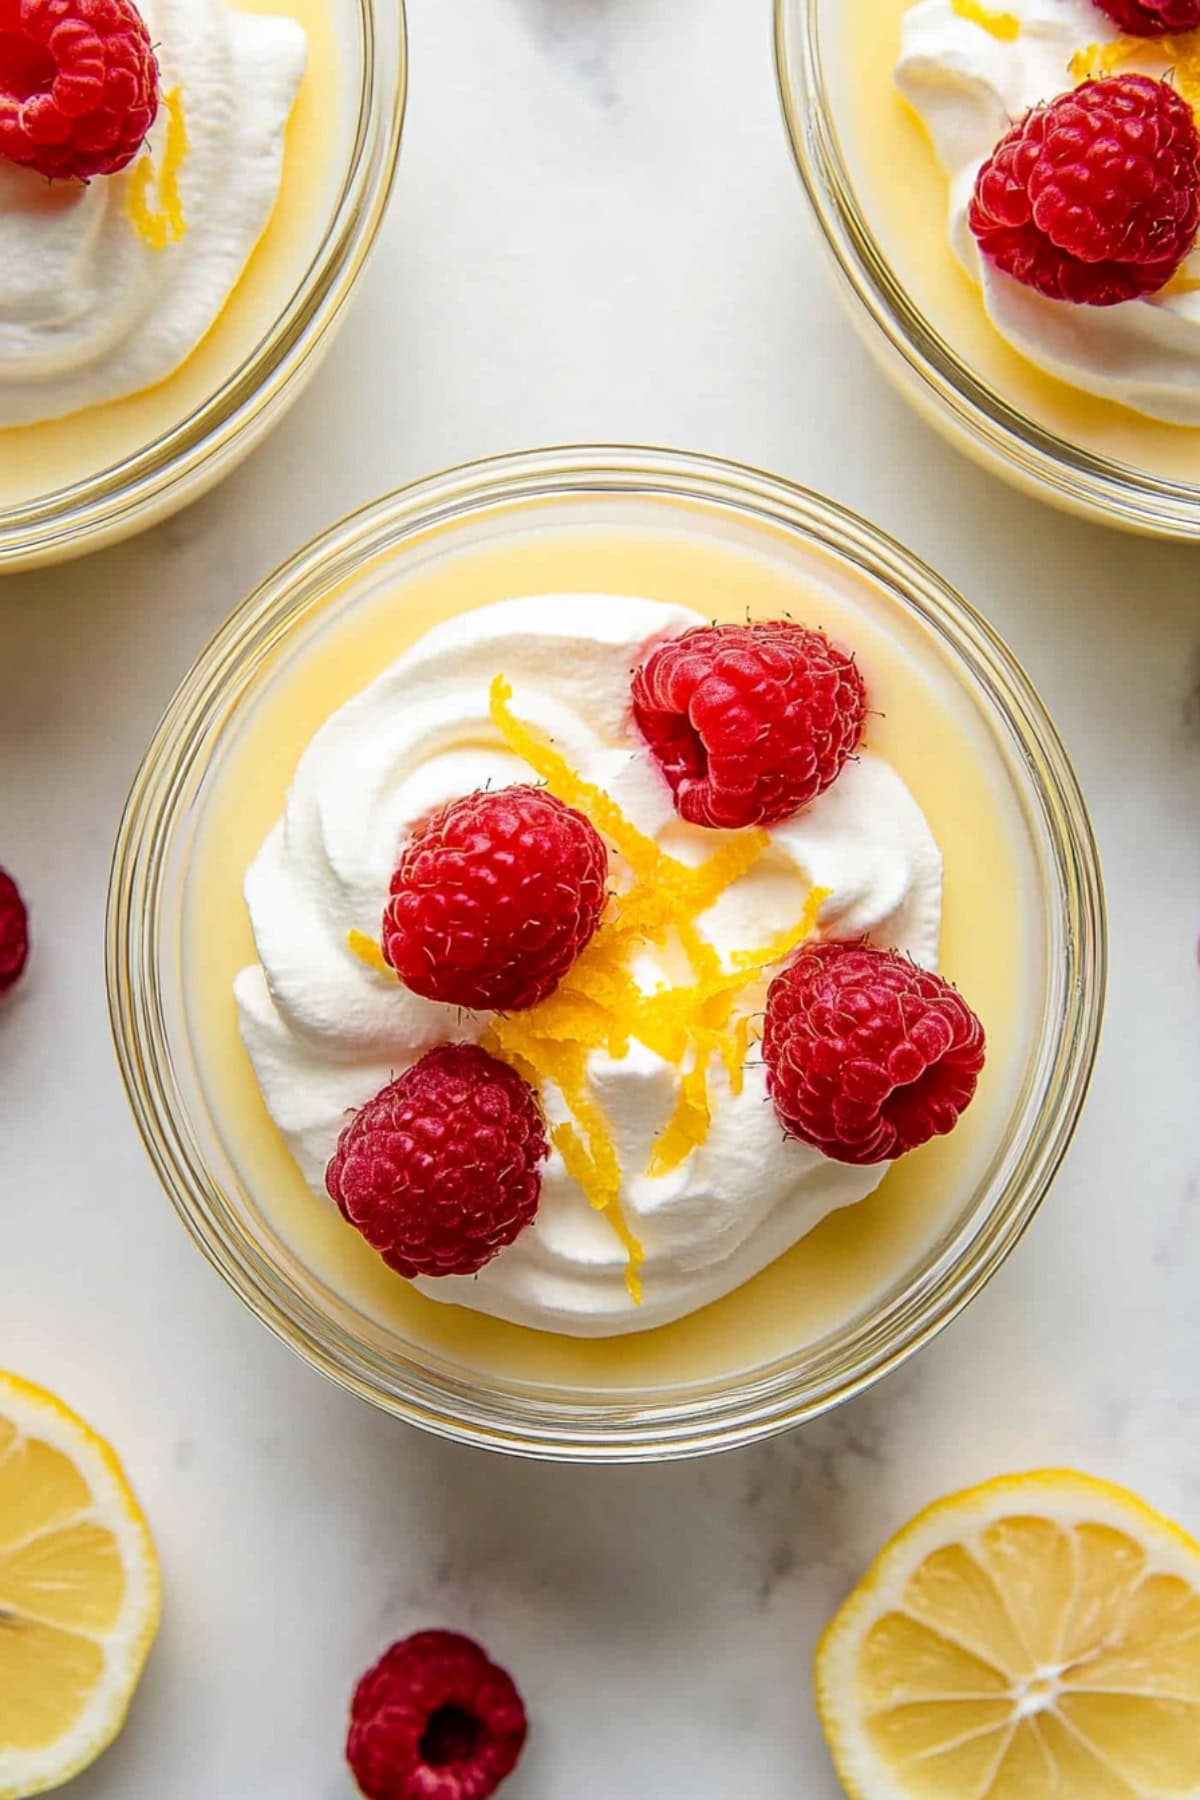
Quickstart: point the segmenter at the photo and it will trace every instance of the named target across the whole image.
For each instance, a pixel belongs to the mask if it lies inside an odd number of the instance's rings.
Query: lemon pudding
[[[1040,968],[1021,897],[1030,878],[1005,770],[941,674],[855,603],[854,582],[808,585],[784,559],[670,532],[548,533],[426,560],[282,672],[248,718],[223,766],[190,861],[184,942],[189,1018],[209,1102],[233,1161],[307,1266],[379,1324],[472,1364],[571,1380],[636,1380],[745,1362],[832,1331],[898,1280],[944,1231],[1020,1079],[1023,993]],[[614,852],[613,891],[647,902],[666,885],[674,923],[700,923],[694,938],[638,945],[636,978],[604,927],[547,1006],[590,1013],[585,1085],[548,1011],[469,1017],[407,993],[381,954],[379,915],[405,829],[455,794],[519,779],[544,782],[592,812]],[[705,619],[745,619],[748,606],[763,617],[804,616],[854,648],[872,701],[866,748],[810,810],[764,833],[701,833],[677,816],[662,777],[628,731],[630,669],[647,642]],[[787,1134],[773,1112],[756,1043],[769,976],[805,939],[828,932],[897,947],[958,983],[986,1024],[990,1050],[975,1102],[954,1131],[885,1167],[841,1164]],[[536,1083],[552,1139],[537,1221],[474,1277],[402,1281],[342,1219],[323,1191],[326,1166],[348,1118],[423,1050],[447,1037],[481,1043]]]
[[[39,170],[0,158],[0,241],[6,265],[0,304],[0,514],[115,468],[178,426],[229,379],[275,323],[311,261],[336,179],[346,107],[334,15],[324,0],[255,0],[245,9],[217,0],[147,0],[146,29],[153,40],[159,91],[156,115],[142,146],[117,172],[46,182]]]
[[[828,98],[849,182],[893,278],[921,319],[949,347],[965,371],[1020,420],[1020,431],[1051,434],[1057,445],[1148,481],[1188,489],[1200,479],[1196,439],[1200,325],[1196,250],[1157,292],[1108,307],[1052,301],[996,271],[980,253],[968,222],[978,170],[1028,108],[1078,92],[1086,82],[1140,74],[1166,82],[1191,105],[1199,95],[1200,37],[1194,32],[1147,40],[1124,35],[1094,0],[1015,0],[1011,6],[981,6],[966,0],[855,0],[830,20],[825,49]],[[1085,483],[1057,483],[1058,497],[1078,500]],[[914,386],[912,395],[928,406],[929,392]]]
[[[917,804],[887,761],[866,750],[806,810],[768,830],[710,832],[682,820],[629,712],[629,673],[649,646],[703,623],[693,611],[634,596],[567,594],[508,599],[458,616],[433,630],[329,721],[300,761],[283,816],[248,871],[247,896],[259,960],[241,972],[235,987],[243,1036],[269,1108],[311,1186],[319,1193],[344,1120],[424,1051],[446,1040],[481,1042],[536,1082],[554,1142],[535,1223],[480,1271],[419,1281],[423,1292],[527,1325],[590,1336],[648,1328],[695,1310],[752,1277],[836,1208],[859,1202],[882,1180],[884,1165],[846,1165],[786,1138],[767,1099],[766,1069],[751,1045],[771,974],[810,934],[875,941],[929,968],[937,965],[941,903],[941,856]],[[588,817],[609,847],[613,900],[580,958],[536,1005],[471,1011],[414,993],[381,958],[374,944],[398,848],[425,814],[462,796],[533,779]]]

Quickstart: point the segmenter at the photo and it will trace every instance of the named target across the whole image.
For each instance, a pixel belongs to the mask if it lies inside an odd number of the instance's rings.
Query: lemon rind
[[[161,1573],[148,1525],[115,1451],[89,1424],[48,1390],[0,1368],[0,1415],[11,1419],[23,1435],[35,1435],[74,1460],[94,1497],[93,1517],[113,1532],[121,1551],[126,1587],[121,1613],[112,1630],[95,1639],[105,1651],[105,1671],[81,1717],[56,1746],[34,1752],[0,1752],[0,1800],[26,1800],[59,1787],[91,1765],[111,1745],[123,1727],[158,1629],[161,1613]]]
[[[899,1785],[869,1743],[854,1704],[854,1659],[872,1623],[901,1604],[907,1581],[926,1556],[941,1547],[958,1543],[972,1531],[1018,1511],[1070,1527],[1092,1523],[1105,1524],[1136,1538],[1151,1560],[1151,1572],[1180,1576],[1200,1595],[1200,1542],[1127,1488],[1102,1479],[1060,1467],[998,1477],[936,1500],[917,1514],[885,1544],[819,1638],[813,1662],[817,1711],[837,1775],[850,1800],[912,1800],[912,1790]],[[1174,1796],[1174,1800],[1200,1800],[1200,1787]],[[939,1529],[953,1520],[954,1530]]]

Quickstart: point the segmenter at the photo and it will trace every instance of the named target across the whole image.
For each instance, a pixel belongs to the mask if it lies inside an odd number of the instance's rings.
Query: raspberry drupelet
[[[0,0],[0,157],[49,177],[87,180],[120,172],[138,155],[156,118],[159,104],[159,70],[145,21],[131,0]]]
[[[326,1173],[327,1190],[344,1216],[393,1270],[408,1279],[474,1274],[520,1235],[536,1214],[541,1192],[541,1165],[549,1154],[545,1125],[532,1089],[511,1066],[474,1045],[458,1044],[432,1049],[360,1109],[342,1132]]]
[[[781,620],[696,627],[659,644],[633,675],[632,700],[634,719],[670,784],[679,815],[690,823],[711,828],[769,827],[793,816],[831,785],[861,743],[866,707],[865,686],[854,659],[820,632]]]
[[[952,1129],[974,1095],[985,1058],[984,1029],[967,1004],[941,976],[918,967],[902,956],[858,943],[820,942],[805,946],[769,988],[763,1044],[769,1092],[785,1131],[839,1162],[862,1165],[891,1160]]]
[[[1157,292],[1172,278],[1194,247],[1200,216],[1200,136],[1191,107],[1169,83],[1133,73],[1091,81],[1028,113],[1007,132],[978,174],[968,220],[982,255],[1002,271],[1050,299],[1107,307]]]
[[[364,1800],[488,1800],[516,1766],[527,1736],[527,1718],[521,1696],[510,1676],[471,1639],[450,1631],[429,1630],[394,1644],[361,1680],[353,1697],[346,1755]]]
[[[392,880],[382,928],[383,955],[407,987],[421,996],[455,1006],[511,1012],[529,1009],[550,994],[594,935],[605,903],[609,856],[592,823],[546,791],[529,785],[472,794],[439,810],[414,828]]]
[[[1200,25],[1200,0],[1095,0],[1101,9],[1122,31],[1131,36],[1149,37],[1188,32]]]

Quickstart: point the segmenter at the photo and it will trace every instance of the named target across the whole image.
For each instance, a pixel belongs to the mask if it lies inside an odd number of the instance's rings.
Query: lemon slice
[[[113,1452],[54,1396],[0,1371],[0,1800],[20,1800],[58,1786],[92,1762],[119,1733],[155,1633],[161,1600],[158,1567],[146,1524]]]
[[[818,1708],[840,1778],[854,1800],[1194,1800],[1200,1793],[1200,1545],[1124,1490],[1065,1471],[1005,1478],[936,1503],[888,1544],[827,1630],[817,1653]]]

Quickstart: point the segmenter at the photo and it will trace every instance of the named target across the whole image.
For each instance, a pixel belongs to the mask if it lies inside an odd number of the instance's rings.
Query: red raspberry
[[[1200,0],[1095,0],[1101,9],[1128,35],[1147,37],[1191,31],[1200,25]]]
[[[159,72],[146,25],[131,0],[0,0],[0,156],[51,178],[72,177],[84,180],[121,171],[136,157],[156,117],[159,100]]]
[[[1191,108],[1168,82],[1127,74],[1090,82],[1032,111],[1010,129],[978,173],[969,221],[982,254],[1010,276],[1052,299],[1099,306],[1114,305],[1161,289],[1192,251],[1200,218],[1200,137]]]
[[[861,743],[866,706],[865,684],[852,657],[819,632],[783,620],[696,627],[659,645],[632,676],[633,716],[673,790],[677,812],[688,822],[715,829],[775,825],[805,807],[830,785]]]
[[[12,987],[23,973],[27,960],[29,947],[27,910],[15,882],[4,870],[0,868],[0,994]]]
[[[918,968],[901,955],[860,944],[827,942],[811,944],[770,984],[763,1043],[769,1090],[785,1130],[840,1163],[867,1164],[890,1160],[952,1130],[974,1094],[986,1055],[982,1025],[956,991],[938,975]]]
[[[383,954],[408,988],[427,998],[471,1009],[524,1010],[544,999],[567,973],[596,930],[605,901],[608,860],[604,844],[588,820],[541,788],[517,786],[493,792],[478,792],[441,809],[416,826],[393,877],[382,929]]]
[[[429,1052],[358,1111],[343,1131],[326,1173],[327,1190],[343,1214],[392,1269],[406,1278],[474,1274],[514,1240],[536,1215],[541,1189],[540,1164],[549,1153],[544,1123],[532,1090],[512,1067],[473,1045],[443,1045]]]
[[[359,1789],[368,1800],[487,1800],[515,1768],[529,1729],[524,1705],[514,1682],[472,1639],[450,1631],[430,1630],[394,1644],[360,1682],[353,1697],[346,1754]]]

